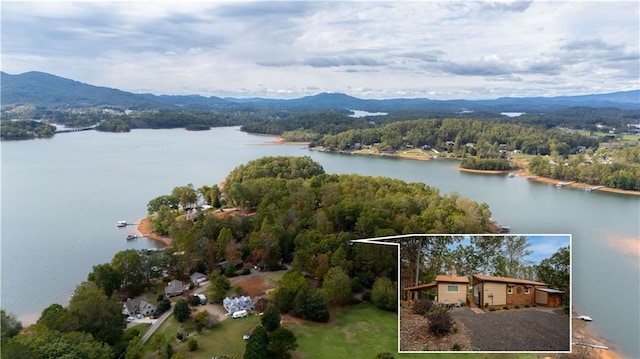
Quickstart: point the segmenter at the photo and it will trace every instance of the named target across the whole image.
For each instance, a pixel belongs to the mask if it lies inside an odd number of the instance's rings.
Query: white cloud
[[[241,96],[297,97],[323,91],[346,92],[354,96],[383,98],[387,97],[480,98],[507,96],[535,96],[620,91],[639,87],[639,4],[633,1],[613,2],[512,2],[429,1],[421,2],[182,2],[68,2],[44,3],[4,2],[2,8],[2,70],[11,73],[39,70],[93,84],[137,92]]]

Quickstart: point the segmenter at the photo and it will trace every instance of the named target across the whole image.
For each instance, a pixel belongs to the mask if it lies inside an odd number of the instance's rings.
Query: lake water
[[[210,131],[191,132],[180,129],[164,130],[136,130],[124,135],[91,131],[56,135],[53,139],[1,143],[2,175],[1,210],[1,307],[26,322],[33,321],[44,308],[53,303],[66,304],[75,285],[84,280],[94,265],[109,262],[115,253],[123,249],[156,247],[156,243],[143,238],[127,242],[124,237],[136,228],[116,228],[117,220],[136,222],[146,215],[146,204],[150,199],[170,192],[173,187],[190,183],[197,187],[219,183],[235,166],[263,156],[292,155],[309,156],[320,163],[328,173],[358,173],[363,175],[395,177],[410,182],[421,182],[440,188],[441,193],[457,192],[476,201],[488,203],[495,220],[511,226],[513,233],[572,234],[573,303],[577,310],[594,318],[593,326],[630,357],[640,357],[638,342],[640,335],[640,275],[638,246],[640,235],[640,197],[553,187],[503,175],[481,175],[455,171],[456,161],[415,161],[373,156],[343,155],[309,151],[298,145],[265,144],[271,137],[248,135],[235,128],[217,128]]]

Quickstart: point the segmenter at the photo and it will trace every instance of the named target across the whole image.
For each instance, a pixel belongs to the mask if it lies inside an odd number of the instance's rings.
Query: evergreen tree
[[[262,325],[267,332],[272,332],[277,329],[280,325],[280,321],[281,319],[280,314],[277,308],[273,304],[269,304],[263,313],[261,320]]]

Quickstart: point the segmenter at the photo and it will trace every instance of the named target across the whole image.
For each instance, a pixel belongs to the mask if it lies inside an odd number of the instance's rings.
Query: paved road
[[[152,320],[152,323],[149,329],[143,336],[141,339],[142,343],[145,343],[152,335],[173,312],[173,303],[169,310],[161,315],[161,317],[155,320]],[[196,294],[201,293],[209,286],[209,282],[205,282],[198,288],[194,289],[192,294]]]

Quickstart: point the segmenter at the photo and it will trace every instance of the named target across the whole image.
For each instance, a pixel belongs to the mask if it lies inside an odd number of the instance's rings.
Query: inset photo
[[[400,277],[399,352],[571,352],[571,235],[516,235],[437,235],[411,238],[400,242]]]

